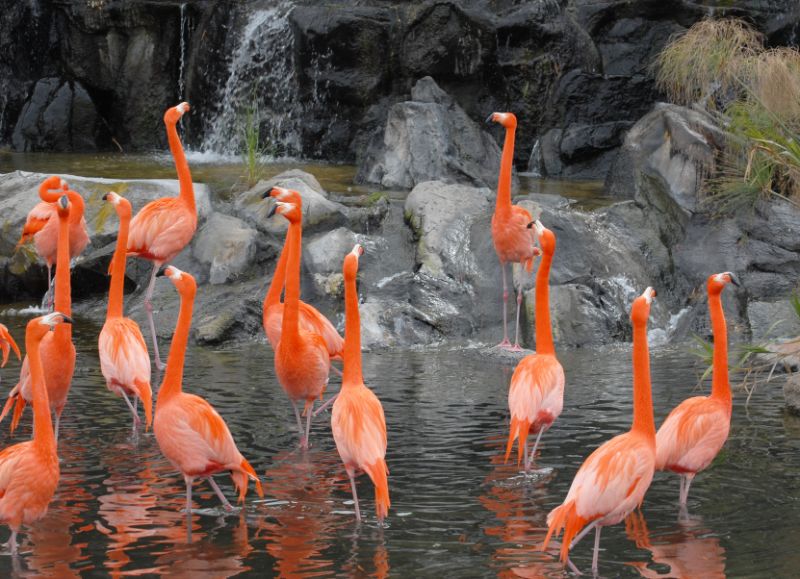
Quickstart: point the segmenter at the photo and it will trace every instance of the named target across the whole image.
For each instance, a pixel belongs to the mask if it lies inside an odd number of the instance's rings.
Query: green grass
[[[254,97],[249,104],[242,109],[239,115],[239,130],[241,138],[241,155],[244,172],[243,176],[248,188],[256,184],[262,176],[264,172],[261,158],[264,152],[264,148],[260,141],[260,116],[257,101]]]

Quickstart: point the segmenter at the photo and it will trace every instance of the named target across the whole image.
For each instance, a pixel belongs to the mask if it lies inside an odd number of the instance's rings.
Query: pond
[[[183,481],[162,456],[151,431],[132,438],[126,404],[106,391],[96,352],[98,327],[78,318],[75,327],[79,361],[62,424],[62,478],[48,515],[32,529],[23,531],[20,558],[0,557],[0,575],[8,576],[14,567],[23,576],[97,576],[156,575],[179,577],[290,576],[295,577],[565,577],[556,559],[557,544],[547,553],[540,552],[547,513],[563,500],[579,464],[597,445],[630,427],[632,372],[629,347],[559,352],[567,377],[565,411],[545,437],[534,475],[522,475],[514,464],[503,465],[502,454],[507,432],[507,389],[513,365],[488,356],[480,349],[379,351],[364,354],[365,379],[383,402],[388,426],[391,508],[385,529],[376,525],[372,490],[366,478],[358,479],[365,523],[356,525],[347,478],[332,441],[329,414],[314,424],[311,450],[299,451],[291,408],[273,373],[271,352],[265,341],[218,350],[189,348],[184,389],[206,397],[226,419],[238,446],[264,480],[266,497],[259,501],[251,487],[242,512],[224,516],[208,483],[195,485],[195,512],[186,519]],[[730,441],[710,469],[696,478],[689,499],[689,520],[678,520],[678,478],[657,473],[643,506],[644,525],[611,527],[604,531],[599,569],[605,577],[696,577],[794,576],[800,563],[797,547],[800,536],[800,420],[783,414],[783,398],[778,384],[758,388],[746,409],[742,392],[736,392]],[[679,349],[655,349],[651,356],[657,424],[682,398],[699,393],[694,357]],[[27,317],[6,309],[0,316],[19,340]],[[588,573],[592,549],[588,541],[577,548],[572,561]],[[29,414],[19,434],[9,439],[6,423],[0,425],[2,446],[31,435]],[[15,383],[18,362],[2,370],[4,391]],[[218,477],[224,492],[234,498],[228,475]],[[338,390],[338,379],[332,379],[331,391]]]

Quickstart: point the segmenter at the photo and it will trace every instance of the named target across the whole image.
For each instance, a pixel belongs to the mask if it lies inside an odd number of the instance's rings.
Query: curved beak
[[[731,282],[734,286],[741,287],[741,283],[739,278],[732,272],[728,272]]]
[[[495,113],[491,113],[486,119],[485,122],[486,124],[490,124],[493,122],[493,118]]]
[[[107,193],[103,195],[102,200],[104,201],[108,201],[108,198],[109,194]]]
[[[166,272],[167,268],[162,268],[164,269],[160,269],[156,274],[156,277],[162,277],[166,276]]]
[[[267,218],[271,218],[277,211],[278,207],[277,203],[276,203],[272,205],[267,215]]]
[[[69,324],[73,324],[73,318],[64,314],[60,314],[62,315],[62,323]]]
[[[64,195],[60,197],[59,202],[59,203],[63,209],[67,209],[69,204],[69,200],[67,196],[65,195]]]

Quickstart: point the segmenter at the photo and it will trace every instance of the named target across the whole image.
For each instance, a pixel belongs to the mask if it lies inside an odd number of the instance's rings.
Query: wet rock
[[[196,260],[209,268],[209,283],[217,285],[232,281],[244,273],[253,262],[255,256],[257,232],[238,218],[218,213],[212,213],[205,223],[198,231],[192,243],[192,253]]]
[[[789,411],[796,415],[800,415],[800,373],[792,373],[783,384],[783,391],[787,407]]]
[[[345,228],[338,228],[334,230],[311,237],[304,245],[303,252],[303,265],[311,274],[318,292],[330,296],[341,296],[343,292],[343,277],[342,270],[344,257],[352,250],[355,244],[361,242],[360,236]]]
[[[500,158],[500,150],[496,142],[453,101],[429,76],[417,82],[412,92],[412,100],[395,104],[389,111],[385,127],[373,137],[365,157],[360,160],[356,183],[376,183],[388,188],[412,188],[423,181],[439,180],[483,186],[492,186],[496,184]]]

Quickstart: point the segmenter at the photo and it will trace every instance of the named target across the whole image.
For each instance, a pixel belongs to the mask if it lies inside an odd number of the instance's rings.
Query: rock
[[[329,229],[343,225],[348,221],[348,209],[341,204],[329,200],[325,191],[313,175],[299,170],[288,170],[268,180],[262,180],[249,190],[238,195],[234,203],[234,209],[238,217],[252,225],[259,231],[283,238],[288,227],[288,221],[281,217],[266,218],[274,201],[262,199],[263,194],[278,186],[298,191],[303,199],[303,229],[305,233]]]
[[[331,231],[314,236],[304,244],[303,253],[303,265],[311,274],[318,292],[330,296],[342,296],[344,281],[342,270],[344,257],[351,251],[356,243],[361,243],[360,236],[345,228],[338,228]]]
[[[24,106],[13,131],[12,143],[15,150],[24,152],[35,151],[73,151],[84,152],[97,150],[102,126],[95,106],[87,92],[80,82],[64,81],[57,78],[45,78],[36,83],[31,96]]]
[[[412,100],[393,105],[389,111],[384,131],[375,135],[364,158],[360,160],[356,183],[376,183],[388,188],[410,189],[423,181],[438,180],[482,186],[496,186],[501,151],[495,141],[457,105],[429,76],[418,81],[412,92]]]
[[[252,263],[255,257],[257,232],[248,226],[240,219],[219,213],[212,213],[196,234],[192,244],[192,253],[196,260],[209,267],[209,282],[214,285],[222,284],[237,279]]]
[[[753,341],[762,341],[780,336],[795,336],[800,335],[800,319],[787,299],[777,301],[749,301],[747,309]]]
[[[792,373],[784,383],[783,392],[788,410],[794,414],[800,415],[800,373]]]

